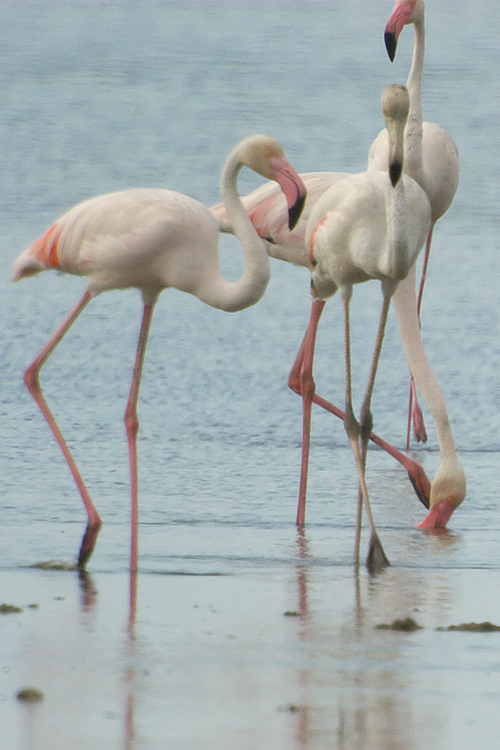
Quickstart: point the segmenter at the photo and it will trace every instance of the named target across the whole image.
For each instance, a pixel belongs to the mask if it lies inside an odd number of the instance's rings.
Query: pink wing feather
[[[325,172],[311,172],[299,174],[307,189],[306,201],[299,222],[293,231],[288,230],[288,211],[285,197],[277,184],[273,181],[267,182],[242,198],[243,205],[259,235],[266,240],[267,250],[270,256],[295,264],[309,267],[310,263],[305,243],[305,232],[310,213],[315,203],[329,187],[345,177],[347,173]],[[219,222],[220,231],[231,233],[232,229],[228,221],[223,203],[210,207]]]

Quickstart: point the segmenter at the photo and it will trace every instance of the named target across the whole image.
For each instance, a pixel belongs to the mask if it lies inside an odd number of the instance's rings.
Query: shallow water
[[[308,273],[273,260],[269,290],[258,306],[232,316],[175,291],[164,292],[156,308],[140,397],[140,565],[134,633],[129,632],[128,525],[128,473],[123,417],[141,312],[137,291],[109,293],[93,301],[43,369],[42,384],[105,523],[85,582],[73,572],[29,570],[31,563],[75,556],[84,526],[83,512],[66,465],[22,383],[21,373],[83,291],[83,280],[46,273],[15,286],[8,283],[12,261],[59,213],[86,196],[143,184],[181,190],[210,205],[218,200],[220,166],[237,139],[257,131],[277,137],[297,171],[321,169],[363,170],[369,145],[382,126],[379,99],[385,85],[407,79],[413,41],[411,30],[404,30],[394,65],[387,60],[381,32],[393,4],[384,0],[351,2],[229,1],[173,3],[1,2],[0,21],[7,33],[0,46],[2,201],[0,411],[0,600],[24,608],[21,613],[0,615],[0,723],[5,750],[212,748],[436,750],[493,747],[499,730],[500,634],[438,632],[435,628],[474,621],[500,624],[497,490],[499,409],[497,143],[500,20],[492,0],[467,4],[428,0],[424,115],[447,128],[461,150],[461,182],[454,204],[438,225],[424,303],[423,335],[428,355],[446,400],[460,458],[468,478],[468,495],[444,536],[427,536],[412,529],[424,514],[402,469],[377,449],[369,451],[367,477],[376,521],[391,567],[375,579],[351,567],[357,475],[341,424],[315,410],[305,538],[293,526],[299,469],[301,407],[285,383],[309,315]],[[376,431],[399,447],[404,444],[407,370],[391,314],[373,401]],[[335,298],[327,306],[318,337],[315,377],[319,394],[343,402],[341,308]],[[380,302],[378,284],[354,292],[352,329],[356,404],[364,387]],[[435,432],[426,410],[428,445],[413,449],[430,477],[440,463]],[[241,255],[233,238],[221,238],[221,263],[228,277],[238,277]],[[423,628],[412,633],[375,630],[375,625],[411,615]],[[43,690],[43,702],[25,706],[14,695],[26,684]],[[259,182],[242,174],[242,191]]]

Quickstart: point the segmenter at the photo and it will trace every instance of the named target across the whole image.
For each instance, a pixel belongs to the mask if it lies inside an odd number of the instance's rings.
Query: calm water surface
[[[382,126],[379,97],[386,84],[407,80],[413,41],[411,28],[403,31],[395,64],[389,64],[382,33],[393,2],[189,0],[185,2],[0,2],[0,41],[2,245],[0,256],[0,514],[0,599],[24,610],[0,618],[0,723],[5,750],[129,749],[339,750],[453,750],[493,747],[500,730],[500,634],[441,632],[435,628],[472,621],[500,623],[498,486],[499,378],[498,87],[500,23],[493,0],[472,3],[428,0],[424,116],[443,125],[458,143],[462,177],[455,202],[436,230],[423,319],[424,344],[447,403],[457,447],[468,478],[468,496],[443,537],[427,537],[412,529],[423,513],[402,469],[376,449],[369,452],[367,477],[377,524],[392,567],[374,580],[351,567],[356,475],[342,425],[314,411],[307,530],[302,538],[294,528],[302,407],[285,383],[309,315],[308,273],[273,260],[270,290],[256,307],[231,316],[175,291],[164,292],[156,308],[140,396],[140,564],[134,637],[125,629],[129,615],[128,546],[128,471],[123,421],[142,303],[137,291],[107,293],[93,302],[43,369],[42,384],[105,523],[85,582],[72,573],[27,570],[23,566],[52,558],[72,559],[85,521],[71,477],[44,422],[22,384],[21,373],[83,291],[83,280],[46,273],[15,286],[9,283],[11,262],[56,216],[84,197],[134,186],[162,186],[185,192],[210,205],[219,200],[218,178],[222,161],[239,138],[262,131],[279,139],[295,169],[364,170],[369,146]],[[404,443],[407,369],[391,315],[373,402],[376,431],[401,448]],[[315,373],[318,393],[343,403],[341,312],[336,298],[328,304],[319,332]],[[357,404],[365,384],[380,303],[378,284],[354,290],[352,329]],[[413,450],[431,477],[439,464],[436,436],[427,412],[429,442]],[[221,264],[228,278],[238,278],[242,257],[235,241],[221,239]],[[410,615],[423,627],[414,633],[378,631],[375,625]],[[13,696],[25,683],[43,689],[45,701],[21,706]],[[259,183],[253,176],[241,175],[242,191]]]

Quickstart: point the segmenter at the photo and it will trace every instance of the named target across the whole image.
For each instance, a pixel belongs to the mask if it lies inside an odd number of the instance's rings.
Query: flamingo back
[[[156,291],[171,286],[194,294],[200,278],[217,260],[218,226],[210,210],[198,201],[174,191],[157,189],[141,188],[102,195],[79,203],[64,214],[38,239],[19,256],[13,267],[14,281],[49,268],[88,278],[88,289],[94,294],[108,289],[134,287]]]
[[[313,206],[328,188],[345,177],[346,173],[328,172],[309,172],[299,174],[307,189],[306,201],[300,219],[293,231],[288,229],[288,212],[285,198],[278,184],[272,181],[265,183],[241,199],[256,231],[265,240],[268,254],[272,257],[298,265],[310,266],[305,240],[307,222]],[[230,224],[223,204],[219,203],[211,208],[219,223],[221,232],[233,232]]]

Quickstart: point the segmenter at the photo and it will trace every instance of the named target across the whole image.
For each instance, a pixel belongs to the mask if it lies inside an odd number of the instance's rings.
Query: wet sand
[[[23,610],[0,615],[1,655],[0,722],[5,750],[99,750],[103,748],[199,750],[299,750],[303,749],[454,750],[494,746],[500,729],[500,632],[448,632],[439,629],[471,622],[500,623],[499,569],[486,561],[497,531],[483,531],[485,564],[476,566],[467,553],[468,545],[477,545],[474,529],[432,537],[401,526],[381,525],[381,532],[392,566],[373,578],[362,567],[357,574],[349,563],[353,528],[311,523],[303,536],[290,523],[268,527],[239,523],[236,517],[223,523],[181,523],[169,528],[146,523],[141,527],[142,567],[137,579],[135,617],[130,608],[130,576],[121,570],[120,553],[126,553],[127,524],[106,526],[85,578],[74,572],[13,568],[0,571],[1,600]],[[37,524],[29,534],[66,545],[80,528]],[[420,628],[410,631],[379,627],[410,616]],[[43,701],[19,701],[16,693],[27,686],[43,692]],[[456,526],[471,524],[475,512],[465,506]],[[173,550],[161,553],[169,538]]]

